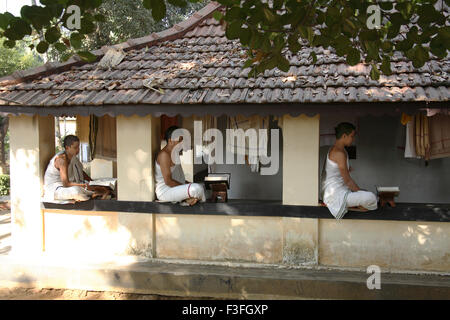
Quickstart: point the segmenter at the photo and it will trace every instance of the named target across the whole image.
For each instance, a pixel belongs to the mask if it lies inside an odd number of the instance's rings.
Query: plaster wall
[[[303,263],[316,263],[317,233],[317,219],[286,218],[272,217],[221,216],[175,215],[165,215],[157,214],[156,219],[156,255],[160,258],[230,261],[241,261],[263,263],[283,263],[293,265]]]
[[[35,254],[42,251],[42,220],[40,212],[40,200],[43,193],[43,179],[44,173],[49,161],[55,152],[54,137],[54,118],[49,116],[45,117],[37,116],[15,116],[9,118],[10,138],[10,176],[12,231],[12,248],[13,253],[24,254]]]
[[[245,217],[182,215],[164,215],[158,214],[156,218],[156,253],[159,258],[193,259],[204,260],[216,260],[249,261],[267,263],[274,263],[282,261],[282,218],[264,217]]]
[[[319,226],[319,258],[320,264],[324,265],[350,267],[366,267],[372,265],[377,265],[381,268],[407,270],[450,271],[450,227],[449,223],[429,222],[389,221],[345,220],[340,221],[321,219]]]
[[[309,205],[314,206],[318,204],[319,168],[319,131],[320,115],[309,117],[302,115],[298,117],[292,117],[286,114],[283,118],[283,196],[283,204],[290,205]]]
[[[145,117],[133,116],[129,117],[121,116],[117,116],[117,165],[118,187],[118,200],[153,201],[155,197],[154,190],[155,185],[154,176],[154,158],[160,146],[159,135],[160,128],[159,119],[149,115]]]
[[[81,259],[95,259],[112,257],[114,255],[131,255],[150,258],[245,262],[296,266],[303,265],[315,265],[356,268],[365,270],[369,265],[377,265],[383,270],[390,271],[401,270],[450,272],[450,243],[449,239],[450,227],[448,223],[389,221],[341,220],[276,217],[262,217],[162,214],[157,215],[133,213],[99,213],[81,212],[63,213],[45,212],[46,253],[61,255],[69,253],[73,256],[79,255]],[[156,216],[154,223],[151,216]]]
[[[44,213],[45,217],[45,253],[50,256],[61,257],[67,257],[87,261],[94,261],[112,259],[114,256],[127,255],[143,256],[148,258],[152,257],[152,234],[153,226],[152,215],[146,214],[115,212],[88,212],[78,211],[61,213],[60,211],[49,210]]]

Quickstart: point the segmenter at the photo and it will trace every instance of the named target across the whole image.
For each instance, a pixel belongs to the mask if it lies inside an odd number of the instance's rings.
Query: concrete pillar
[[[14,254],[27,255],[39,253],[43,250],[43,222],[40,207],[40,200],[43,193],[43,177],[49,161],[55,153],[54,128],[54,117],[50,116],[36,116],[11,116],[9,121],[10,135],[10,162],[11,196],[12,236],[12,249]]]
[[[119,116],[116,118],[117,136],[117,176],[118,180],[117,191],[117,196],[119,201],[155,201],[154,161],[161,144],[160,137],[160,118],[149,115],[144,117],[134,116],[129,117]],[[155,214],[133,214],[119,213],[118,221],[120,226],[124,227],[128,230],[133,230],[131,237],[128,241],[131,253],[153,257],[155,257],[156,250],[155,231]],[[140,233],[136,230],[142,230]]]
[[[127,201],[153,201],[155,198],[154,163],[156,154],[160,147],[160,123],[159,118],[149,115],[144,117],[134,116],[129,117],[121,116],[117,116],[117,166],[118,188],[118,200]]]
[[[282,200],[284,205],[307,205],[314,206],[318,205],[319,195],[319,139],[320,135],[319,128],[320,116],[308,117],[304,115],[297,117],[292,117],[289,115],[284,115],[282,124],[283,136],[283,191]],[[283,262],[287,264],[318,264],[319,236],[319,219],[291,218],[283,218]]]
[[[307,205],[314,206],[318,205],[319,195],[319,125],[320,115],[309,117],[302,115],[298,117],[292,117],[289,115],[283,115],[283,204],[288,205]]]

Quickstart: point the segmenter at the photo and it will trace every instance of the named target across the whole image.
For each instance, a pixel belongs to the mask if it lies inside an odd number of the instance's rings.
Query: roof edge
[[[160,42],[177,39],[197,26],[199,23],[208,18],[218,9],[223,6],[215,1],[212,1],[202,9],[196,12],[189,18],[176,24],[171,28],[139,38],[131,39],[121,43],[109,46],[104,46],[99,49],[91,51],[98,58],[93,62],[97,62],[110,48],[119,49],[126,51],[142,48],[148,46],[152,46]],[[0,78],[0,86],[11,85],[34,79],[41,76],[47,76],[55,73],[69,70],[73,67],[91,63],[84,61],[76,54],[65,62],[48,62],[38,67],[26,70],[18,70],[11,74]]]
[[[122,115],[127,117],[136,115],[141,116],[151,115],[157,117],[164,115],[172,117],[179,115],[185,117],[211,115],[217,117],[223,115],[233,116],[238,115],[246,116],[259,115],[265,116],[270,115],[280,116],[289,114],[294,117],[304,114],[310,117],[320,114],[325,115],[345,114],[356,116],[364,116],[368,115],[375,116],[394,115],[399,116],[403,112],[407,113],[424,112],[427,108],[444,109],[450,110],[447,101],[438,101],[434,102],[420,101],[382,102],[339,102],[317,103],[312,102],[302,103],[270,103],[266,104],[252,103],[242,103],[192,104],[188,105],[178,104],[146,104],[104,105],[100,106],[84,105],[47,107],[37,106],[6,105],[0,107],[0,115],[4,116],[9,115],[24,115],[31,116],[35,115],[46,116],[84,116],[95,115],[100,117],[106,115],[114,117]]]

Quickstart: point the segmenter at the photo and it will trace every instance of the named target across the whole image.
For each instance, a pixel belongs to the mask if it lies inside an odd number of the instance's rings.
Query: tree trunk
[[[7,117],[0,117],[0,165],[3,174],[9,174],[9,170],[8,166],[6,162],[6,160],[5,139],[8,131],[9,123],[9,118]]]

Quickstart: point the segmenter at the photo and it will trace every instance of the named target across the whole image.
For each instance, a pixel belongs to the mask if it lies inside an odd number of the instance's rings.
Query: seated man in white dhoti
[[[335,129],[336,133],[336,143],[329,149],[326,160],[322,180],[323,201],[329,209],[333,216],[337,219],[341,219],[348,210],[360,211],[377,210],[377,197],[371,192],[361,190],[351,177],[348,156],[345,147],[350,146],[353,142],[355,134],[355,126],[350,123],[344,123],[339,124]]]
[[[73,135],[69,135],[65,137],[63,144],[65,150],[55,155],[50,161],[45,172],[44,179],[44,201],[63,201],[68,200],[83,201],[98,197],[105,199],[110,195],[110,189],[105,187],[97,186],[90,186],[88,182],[93,180],[83,171],[82,165],[77,156],[79,152],[80,142],[78,137]]]
[[[175,126],[170,126],[165,133],[165,140],[167,141],[167,145],[158,153],[155,164],[156,195],[158,200],[172,202],[184,202],[192,206],[199,201],[204,202],[206,201],[205,193],[203,185],[196,183],[186,183],[184,174],[180,163],[176,165],[172,159],[172,152],[176,145],[182,142],[182,135],[176,140],[174,136],[174,131],[179,128]]]

